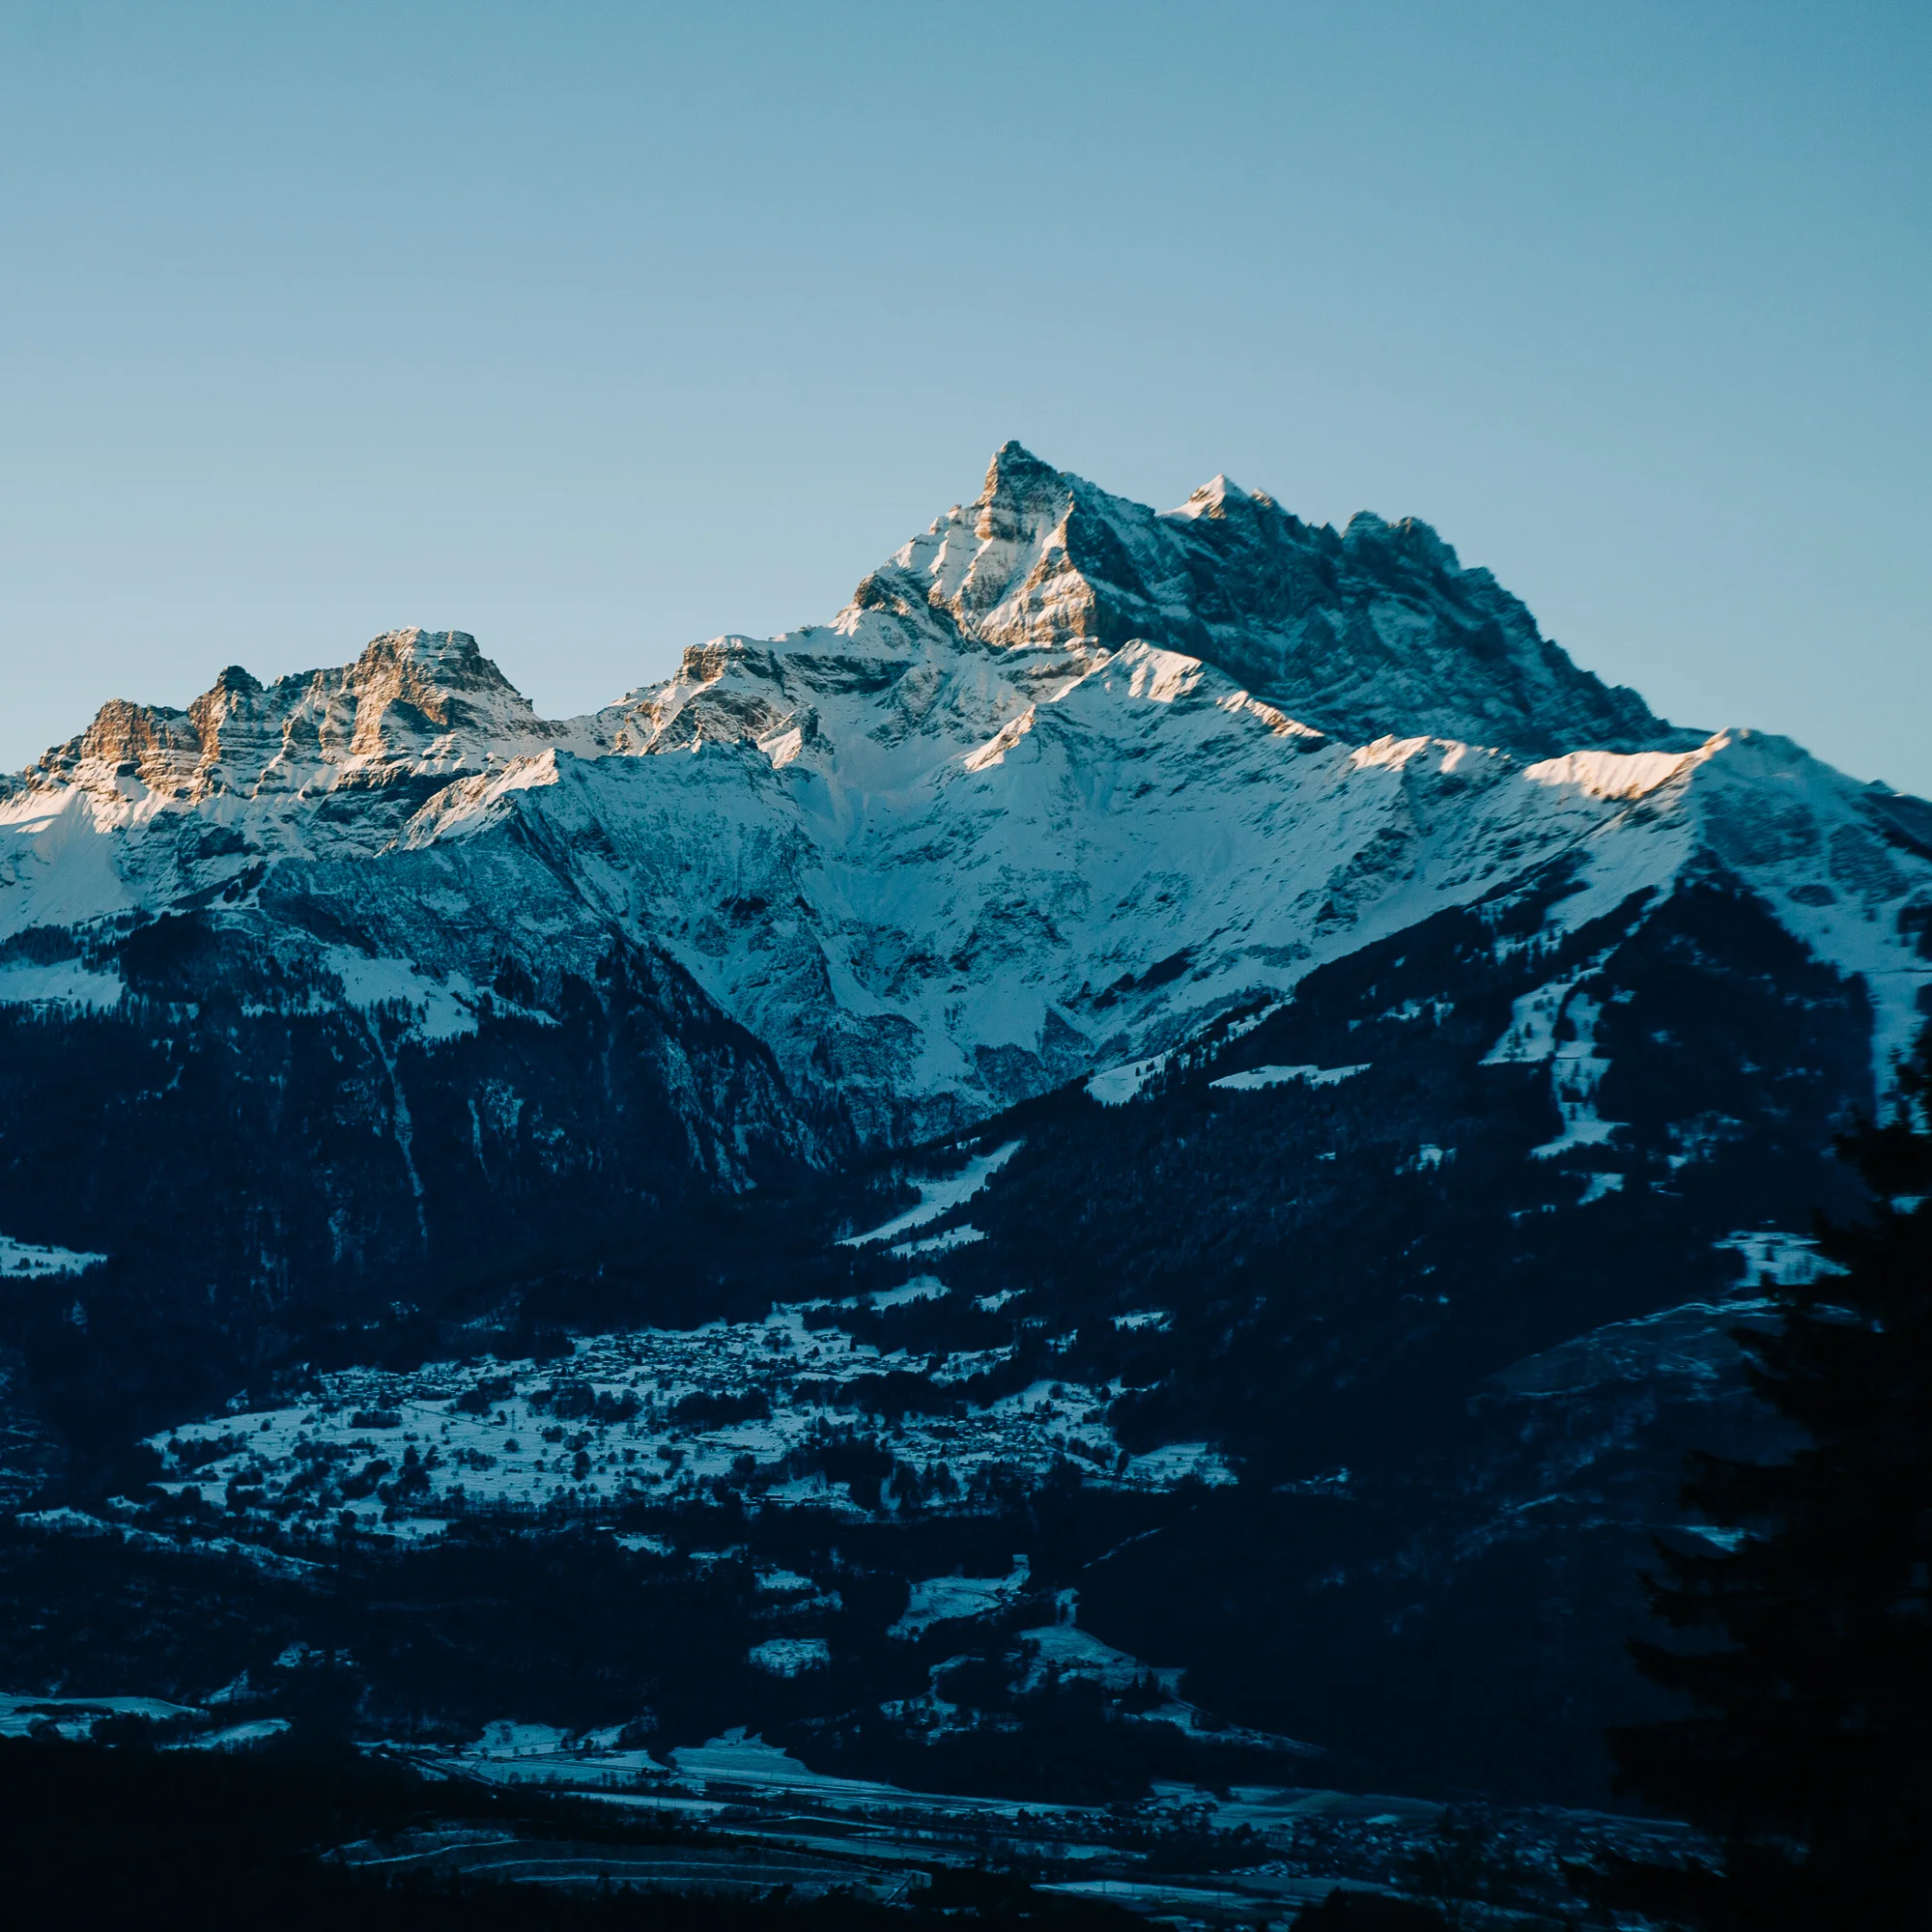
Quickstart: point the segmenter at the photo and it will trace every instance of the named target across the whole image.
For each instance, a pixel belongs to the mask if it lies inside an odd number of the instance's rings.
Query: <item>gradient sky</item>
[[[0,768],[17,768],[116,696],[181,705],[234,661],[264,676],[350,660],[371,634],[405,623],[469,628],[546,714],[586,710],[668,670],[688,642],[828,618],[869,566],[977,485],[1006,437],[1115,491],[1166,506],[1219,470],[1312,518],[1418,514],[1518,592],[1577,659],[1685,723],[1786,731],[1850,772],[1932,793],[1932,6],[1914,4],[1405,4],[650,6],[0,1]]]

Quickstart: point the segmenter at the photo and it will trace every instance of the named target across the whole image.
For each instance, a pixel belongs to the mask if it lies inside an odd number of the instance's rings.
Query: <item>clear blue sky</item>
[[[1519,592],[1576,657],[1686,723],[1784,730],[1853,772],[1932,793],[1932,5],[1915,4],[1448,4],[693,5],[0,0],[0,768],[16,768],[116,695],[182,704],[231,661],[267,675],[349,660],[372,633],[405,623],[469,628],[548,714],[586,709],[668,669],[682,646],[726,629],[762,633],[831,615],[865,570],[976,484],[1007,436],[1119,492],[1166,505],[1219,469],[1314,518],[1419,514]]]

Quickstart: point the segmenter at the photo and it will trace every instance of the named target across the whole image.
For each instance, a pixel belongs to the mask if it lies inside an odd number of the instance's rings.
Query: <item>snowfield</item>
[[[108,1257],[100,1254],[79,1252],[55,1246],[24,1243],[0,1236],[0,1279],[43,1279],[55,1276],[83,1274],[88,1268],[104,1263]]]
[[[915,1180],[921,1198],[918,1206],[865,1233],[844,1237],[838,1245],[859,1247],[877,1242],[890,1242],[938,1219],[976,1197],[1025,1144],[1015,1139],[986,1153],[972,1156],[957,1175],[940,1179]],[[962,1229],[943,1238],[951,1245],[958,1245]]]

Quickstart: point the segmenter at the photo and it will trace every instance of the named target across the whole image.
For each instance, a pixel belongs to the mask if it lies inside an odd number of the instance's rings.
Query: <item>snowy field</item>
[[[1015,1139],[991,1151],[971,1157],[957,1174],[949,1178],[917,1179],[913,1183],[921,1197],[918,1205],[876,1228],[845,1237],[838,1245],[855,1247],[892,1240],[928,1224],[976,1197],[1025,1144]],[[952,1245],[962,1244],[957,1237],[967,1231],[958,1230],[946,1238]],[[980,1238],[977,1231],[972,1231],[973,1238]],[[895,1247],[894,1253],[906,1252]]]
[[[106,1260],[104,1255],[21,1242],[0,1235],[0,1279],[43,1279],[60,1275],[77,1275]]]

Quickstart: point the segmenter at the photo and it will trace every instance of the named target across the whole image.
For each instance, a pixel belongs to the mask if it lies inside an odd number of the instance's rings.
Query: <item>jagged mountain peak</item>
[[[1273,508],[1273,499],[1264,494],[1246,492],[1222,472],[1190,494],[1186,501],[1170,514],[1178,518],[1207,517],[1220,520],[1231,514],[1252,513],[1258,508]]]
[[[1484,569],[1464,569],[1452,547],[1424,522],[1358,512],[1344,531],[1304,523],[1268,497],[1218,476],[1165,514],[1115,496],[1009,441],[993,457],[978,498],[947,513],[862,584],[854,608],[891,601],[892,592],[922,600],[967,638],[1001,647],[1115,648],[1134,639],[1208,660],[1290,715],[1354,741],[1419,731],[1541,757],[1583,745],[1614,750],[1689,749],[1705,734],[1673,729],[1629,689],[1607,687],[1542,635],[1529,611]]]
[[[1356,511],[1341,533],[1344,552],[1353,556],[1378,552],[1420,575],[1436,574],[1450,578],[1472,577],[1493,582],[1492,573],[1480,569],[1465,571],[1454,547],[1442,539],[1435,527],[1424,520],[1408,516],[1392,522],[1370,510]]]
[[[369,642],[348,673],[349,686],[360,693],[373,693],[390,679],[437,703],[461,693],[504,694],[523,701],[494,661],[485,656],[471,634],[455,630],[435,631],[409,627],[383,633]]]
[[[1009,438],[991,457],[976,505],[980,508],[1016,499],[1040,490],[1057,491],[1065,489],[1073,479],[1037,456],[1017,440]]]
[[[111,699],[78,737],[49,751],[25,776],[30,788],[75,785],[107,799],[120,797],[127,780],[152,794],[189,800],[218,793],[298,792],[385,770],[421,769],[448,775],[548,743],[554,734],[466,632],[408,628],[381,634],[348,666],[291,674],[267,685],[240,666],[230,666],[185,710]]]
[[[408,629],[385,633],[371,641],[342,678],[341,693],[355,704],[355,744],[357,750],[406,749],[425,734],[474,734],[479,740],[541,728],[534,710],[467,632]]]

